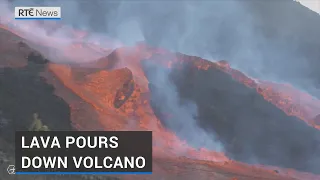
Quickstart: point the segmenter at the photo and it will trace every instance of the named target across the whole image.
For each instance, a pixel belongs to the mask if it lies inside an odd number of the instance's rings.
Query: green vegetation
[[[49,131],[49,130],[48,126],[44,125],[39,117],[37,113],[34,113],[33,115],[33,119],[34,119],[30,127],[29,126],[29,131]]]

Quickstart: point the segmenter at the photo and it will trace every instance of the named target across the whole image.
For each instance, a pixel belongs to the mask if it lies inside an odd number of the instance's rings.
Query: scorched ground
[[[37,111],[45,123],[54,130],[152,130],[154,134],[154,174],[149,176],[123,176],[117,178],[126,179],[227,179],[280,179],[320,179],[317,175],[320,164],[315,157],[319,157],[319,130],[314,118],[319,106],[319,102],[287,85],[282,85],[250,79],[240,72],[230,68],[226,60],[215,63],[199,58],[149,47],[141,43],[133,47],[120,47],[103,57],[89,63],[57,63],[53,60],[48,60],[38,52],[54,48],[68,59],[77,62],[74,55],[85,52],[87,57],[95,57],[109,51],[100,47],[84,44],[62,49],[53,45],[60,39],[35,40],[22,33],[3,26],[0,33],[1,57],[1,108],[5,118],[10,119],[11,124],[6,132],[11,133],[16,129],[22,129],[28,122],[22,122],[21,117],[14,115],[18,112],[24,112],[27,117]],[[180,102],[193,102],[197,107],[196,125],[216,138],[225,148],[225,153],[217,152],[206,146],[195,148],[190,140],[171,123],[181,116],[179,112],[165,107],[161,100],[165,100],[168,94],[162,91],[163,82],[153,76],[153,72],[166,72],[167,81],[176,88],[177,96]],[[49,107],[38,106],[30,109],[31,104],[35,104],[43,98],[48,98],[47,105],[57,107],[55,114],[59,114],[58,107],[65,113],[56,118]],[[27,92],[34,95],[41,92],[41,97],[25,98]],[[26,90],[17,84],[25,84]],[[18,104],[15,96],[20,97]],[[63,107],[58,103],[67,104]],[[10,143],[9,135],[6,139]]]

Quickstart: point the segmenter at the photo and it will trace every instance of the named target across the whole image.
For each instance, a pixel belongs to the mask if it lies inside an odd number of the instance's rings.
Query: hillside
[[[143,39],[147,44],[168,49],[190,55],[194,55],[214,60],[225,59],[234,67],[249,75],[257,78],[279,82],[285,81],[318,97],[319,91],[320,76],[318,72],[320,53],[320,15],[312,11],[298,3],[291,0],[248,1],[238,0],[230,0],[228,1],[202,1],[198,3],[193,3],[189,1],[174,2],[132,3],[122,3],[113,11],[106,9],[107,20],[96,20],[90,27],[110,34],[129,43],[137,39]],[[91,17],[98,16],[100,12],[88,11],[87,16]],[[96,6],[92,3],[90,7]]]
[[[313,141],[318,138],[319,131],[308,126],[300,119],[289,116],[267,101],[253,89],[238,82],[228,74],[225,64],[217,64],[201,59],[167,52],[139,45],[133,48],[120,48],[108,57],[100,59],[98,63],[106,65],[98,68],[83,69],[78,66],[48,63],[44,60],[28,63],[22,67],[12,67],[10,71],[20,73],[34,70],[45,65],[47,68],[41,69],[42,73],[37,75],[46,77],[46,83],[53,84],[55,88],[54,92],[63,98],[64,102],[69,104],[71,125],[78,130],[92,130],[146,129],[152,128],[156,136],[155,141],[168,141],[171,150],[167,149],[166,156],[163,156],[162,147],[155,149],[155,174],[144,178],[150,179],[158,176],[172,178],[177,176],[190,178],[196,176],[213,176],[222,179],[229,179],[234,177],[240,179],[260,178],[273,179],[286,179],[286,170],[273,167],[265,169],[260,166],[254,167],[234,161],[229,161],[223,154],[209,150],[211,147],[202,146],[203,150],[197,151],[191,147],[180,146],[180,139],[187,137],[180,134],[178,128],[170,126],[170,122],[182,123],[190,117],[181,118],[177,111],[169,112],[158,106],[167,105],[156,99],[165,100],[169,94],[158,94],[157,86],[163,87],[161,79],[150,76],[149,71],[154,72],[158,71],[163,72],[170,72],[167,77],[177,86],[180,99],[195,101],[200,111],[196,119],[198,124],[207,131],[214,132],[227,148],[227,156],[246,162],[246,151],[238,151],[246,147],[245,143],[252,146],[256,157],[266,165],[272,165],[314,172],[308,164],[301,165],[302,161],[298,158],[297,154],[287,154],[280,160],[279,155],[273,154],[269,151],[264,152],[259,150],[268,144],[258,144],[248,141],[248,137],[256,136],[256,141],[266,141],[271,143],[278,148],[281,155],[291,148],[298,148],[296,153],[301,157],[309,158],[315,147]],[[188,158],[177,159],[176,154],[183,149],[188,149]],[[52,116],[47,118],[45,123],[54,129],[62,129],[66,125],[54,127]],[[248,131],[246,126],[251,126],[252,130],[260,127],[261,135],[251,134],[256,131]],[[306,131],[310,131],[302,141],[294,136]],[[132,59],[124,69],[120,65],[123,60],[128,58]],[[165,168],[170,164],[178,167],[177,171],[172,172]],[[209,173],[202,170],[189,170],[196,166],[210,169]],[[235,102],[248,102],[244,108],[239,109]],[[227,161],[224,163],[217,163],[201,161],[195,159],[204,159],[216,161]],[[117,69],[110,68],[109,62],[113,62],[118,65]],[[52,93],[52,89],[47,92],[43,89],[44,98]],[[117,101],[122,93],[126,97],[121,102]],[[10,73],[6,73],[3,77],[9,82]],[[204,81],[204,77],[210,77],[212,84]],[[68,124],[68,118],[59,117],[60,120]],[[178,69],[174,71],[162,71],[163,68]],[[12,108],[11,111],[21,112],[21,108]],[[37,90],[37,86],[33,85],[28,87]],[[165,128],[171,129],[171,133],[164,131]],[[274,134],[265,140],[267,134]],[[209,101],[203,101],[203,99],[214,98]],[[159,122],[157,126],[147,126]],[[270,122],[270,124],[260,125],[264,122]],[[17,63],[26,61],[21,58]],[[144,83],[146,78],[151,84]],[[258,111],[250,109],[260,107]],[[268,119],[259,117],[267,115]],[[269,161],[262,160],[267,156]],[[12,39],[17,38],[12,33]],[[282,123],[286,128],[280,128]],[[193,91],[191,87],[198,87]],[[212,107],[217,110],[208,110]],[[257,115],[246,114],[251,112]],[[285,134],[276,134],[279,131]],[[33,97],[27,101],[32,102]],[[281,136],[283,142],[278,140]],[[185,172],[180,175],[180,170]],[[239,79],[242,76],[234,76]],[[245,119],[247,115],[251,119]],[[161,116],[165,114],[170,116]]]
[[[38,36],[31,36],[31,31],[19,31],[14,21],[11,25],[0,25],[0,132],[1,154],[8,158],[2,158],[1,168],[12,162],[14,149],[12,135],[15,130],[28,129],[34,113],[38,114],[45,125],[54,130],[152,130],[154,135],[154,174],[149,176],[58,176],[9,176],[2,170],[4,180],[17,179],[95,179],[100,180],[113,178],[126,180],[141,179],[191,179],[246,180],[263,179],[284,180],[288,179],[315,180],[319,179],[319,150],[320,128],[319,119],[320,101],[288,84],[283,84],[264,79],[254,79],[233,68],[236,63],[230,55],[227,61],[223,60],[215,62],[202,58],[151,46],[151,44],[161,45],[147,38],[162,38],[150,31],[145,42],[137,43],[133,46],[123,46],[113,49],[78,41],[64,46],[59,46],[64,39],[53,36],[36,39]],[[265,36],[271,39],[284,42],[280,46],[292,43],[292,37],[296,38],[301,46],[317,48],[316,33],[317,25],[310,23],[317,20],[316,16],[302,7],[288,1],[281,2],[272,14],[281,18],[272,17],[267,9],[275,5],[248,1],[245,7],[262,16],[254,16],[262,22],[258,24]],[[274,74],[290,79],[294,77],[313,78],[317,82],[316,65],[317,52],[307,48],[308,62],[312,67],[309,74],[302,73],[290,75],[299,66],[289,66],[288,71],[274,69]],[[310,13],[310,22],[303,25],[313,27],[307,31],[289,20],[291,11],[282,11],[286,7],[302,13],[304,18]],[[219,40],[210,42],[215,44],[219,43],[220,52],[228,54],[234,48],[226,38],[239,36],[231,30],[225,31],[223,29],[231,26],[225,24],[221,32],[228,33]],[[299,58],[295,59],[284,58],[280,65],[300,63]],[[57,54],[57,59],[45,57],[51,51]],[[70,36],[77,33],[77,29],[70,29]],[[281,53],[289,55],[293,49]],[[262,19],[271,17],[272,21]],[[88,56],[90,61],[83,62]],[[270,60],[267,64],[274,67]],[[274,58],[273,63],[280,59]]]

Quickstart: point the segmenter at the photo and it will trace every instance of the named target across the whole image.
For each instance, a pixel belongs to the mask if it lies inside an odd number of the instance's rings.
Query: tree
[[[34,113],[33,115],[33,119],[34,119],[30,127],[29,126],[29,131],[49,131],[49,130],[48,126],[44,125],[39,117],[37,113]]]

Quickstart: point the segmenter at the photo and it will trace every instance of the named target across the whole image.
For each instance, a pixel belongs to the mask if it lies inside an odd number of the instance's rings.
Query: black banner
[[[60,131],[44,131],[38,132],[22,131],[18,131],[15,136],[16,140],[15,165],[16,173],[31,172],[142,172],[152,172],[152,131],[93,131],[78,131],[74,132]]]

